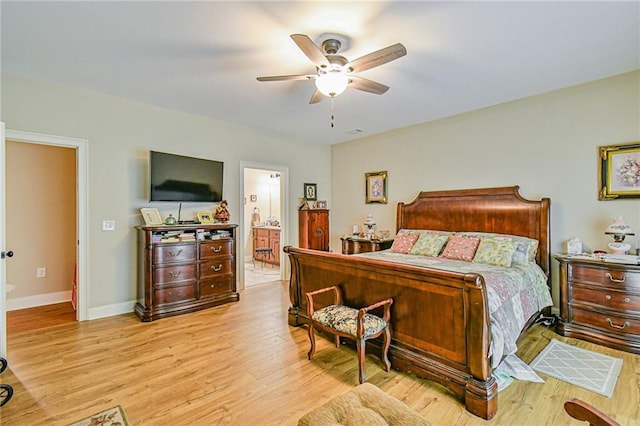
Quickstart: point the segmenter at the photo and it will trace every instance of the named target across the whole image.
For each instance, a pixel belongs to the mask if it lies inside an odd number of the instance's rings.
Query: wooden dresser
[[[276,265],[280,265],[280,228],[272,227],[253,227],[253,259]],[[261,254],[257,254],[255,250],[258,248],[264,248],[266,247],[271,248],[271,252],[266,256],[262,256]]]
[[[342,254],[354,254],[377,251],[383,250],[391,248],[394,240],[393,239],[373,240],[363,238],[345,237],[341,237],[342,245]]]
[[[135,307],[135,313],[143,321],[151,321],[161,318],[196,311],[240,299],[236,289],[236,225],[200,225],[152,226],[137,227],[138,235],[138,301]],[[174,238],[161,239],[169,235],[178,235]],[[212,239],[203,239],[206,235]]]
[[[565,336],[578,338],[624,351],[640,354],[640,266],[611,263],[595,260],[581,259],[563,256],[556,256],[560,266],[560,321],[556,326],[557,332]]]
[[[299,247],[325,251],[329,251],[329,210],[325,209],[309,209],[307,210],[299,210]]]

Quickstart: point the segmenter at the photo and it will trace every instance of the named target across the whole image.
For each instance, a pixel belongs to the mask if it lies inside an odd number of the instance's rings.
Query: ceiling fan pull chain
[[[329,99],[331,99],[331,128],[334,128],[334,98],[333,96]]]

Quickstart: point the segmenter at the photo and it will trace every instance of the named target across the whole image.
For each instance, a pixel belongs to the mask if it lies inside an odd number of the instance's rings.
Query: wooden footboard
[[[339,286],[346,304],[356,307],[366,306],[379,300],[394,298],[391,319],[392,340],[389,354],[393,368],[433,380],[445,386],[462,399],[470,412],[485,419],[493,418],[497,410],[497,382],[492,378],[488,352],[490,340],[489,319],[484,280],[480,275],[431,270],[405,265],[392,265],[376,260],[291,247],[284,247],[292,266],[290,293],[289,323],[294,326],[305,324],[308,320],[305,293],[329,286]]]

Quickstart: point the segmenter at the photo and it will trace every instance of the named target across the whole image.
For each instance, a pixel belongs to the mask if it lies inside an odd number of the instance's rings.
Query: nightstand
[[[640,354],[640,266],[615,263],[559,255],[554,257],[560,264],[560,320],[556,326],[556,331],[563,336],[574,337],[624,351]]]
[[[342,254],[354,254],[377,251],[388,249],[392,246],[394,240],[392,239],[373,240],[361,238],[349,237],[341,237],[342,245]]]

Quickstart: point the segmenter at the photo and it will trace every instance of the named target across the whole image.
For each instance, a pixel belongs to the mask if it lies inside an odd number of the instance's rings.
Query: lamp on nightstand
[[[614,219],[613,223],[608,226],[604,234],[613,235],[614,241],[609,243],[608,246],[613,252],[613,254],[625,254],[631,248],[630,244],[624,242],[626,235],[634,235],[632,228],[628,225],[623,217],[619,217],[616,219]]]

